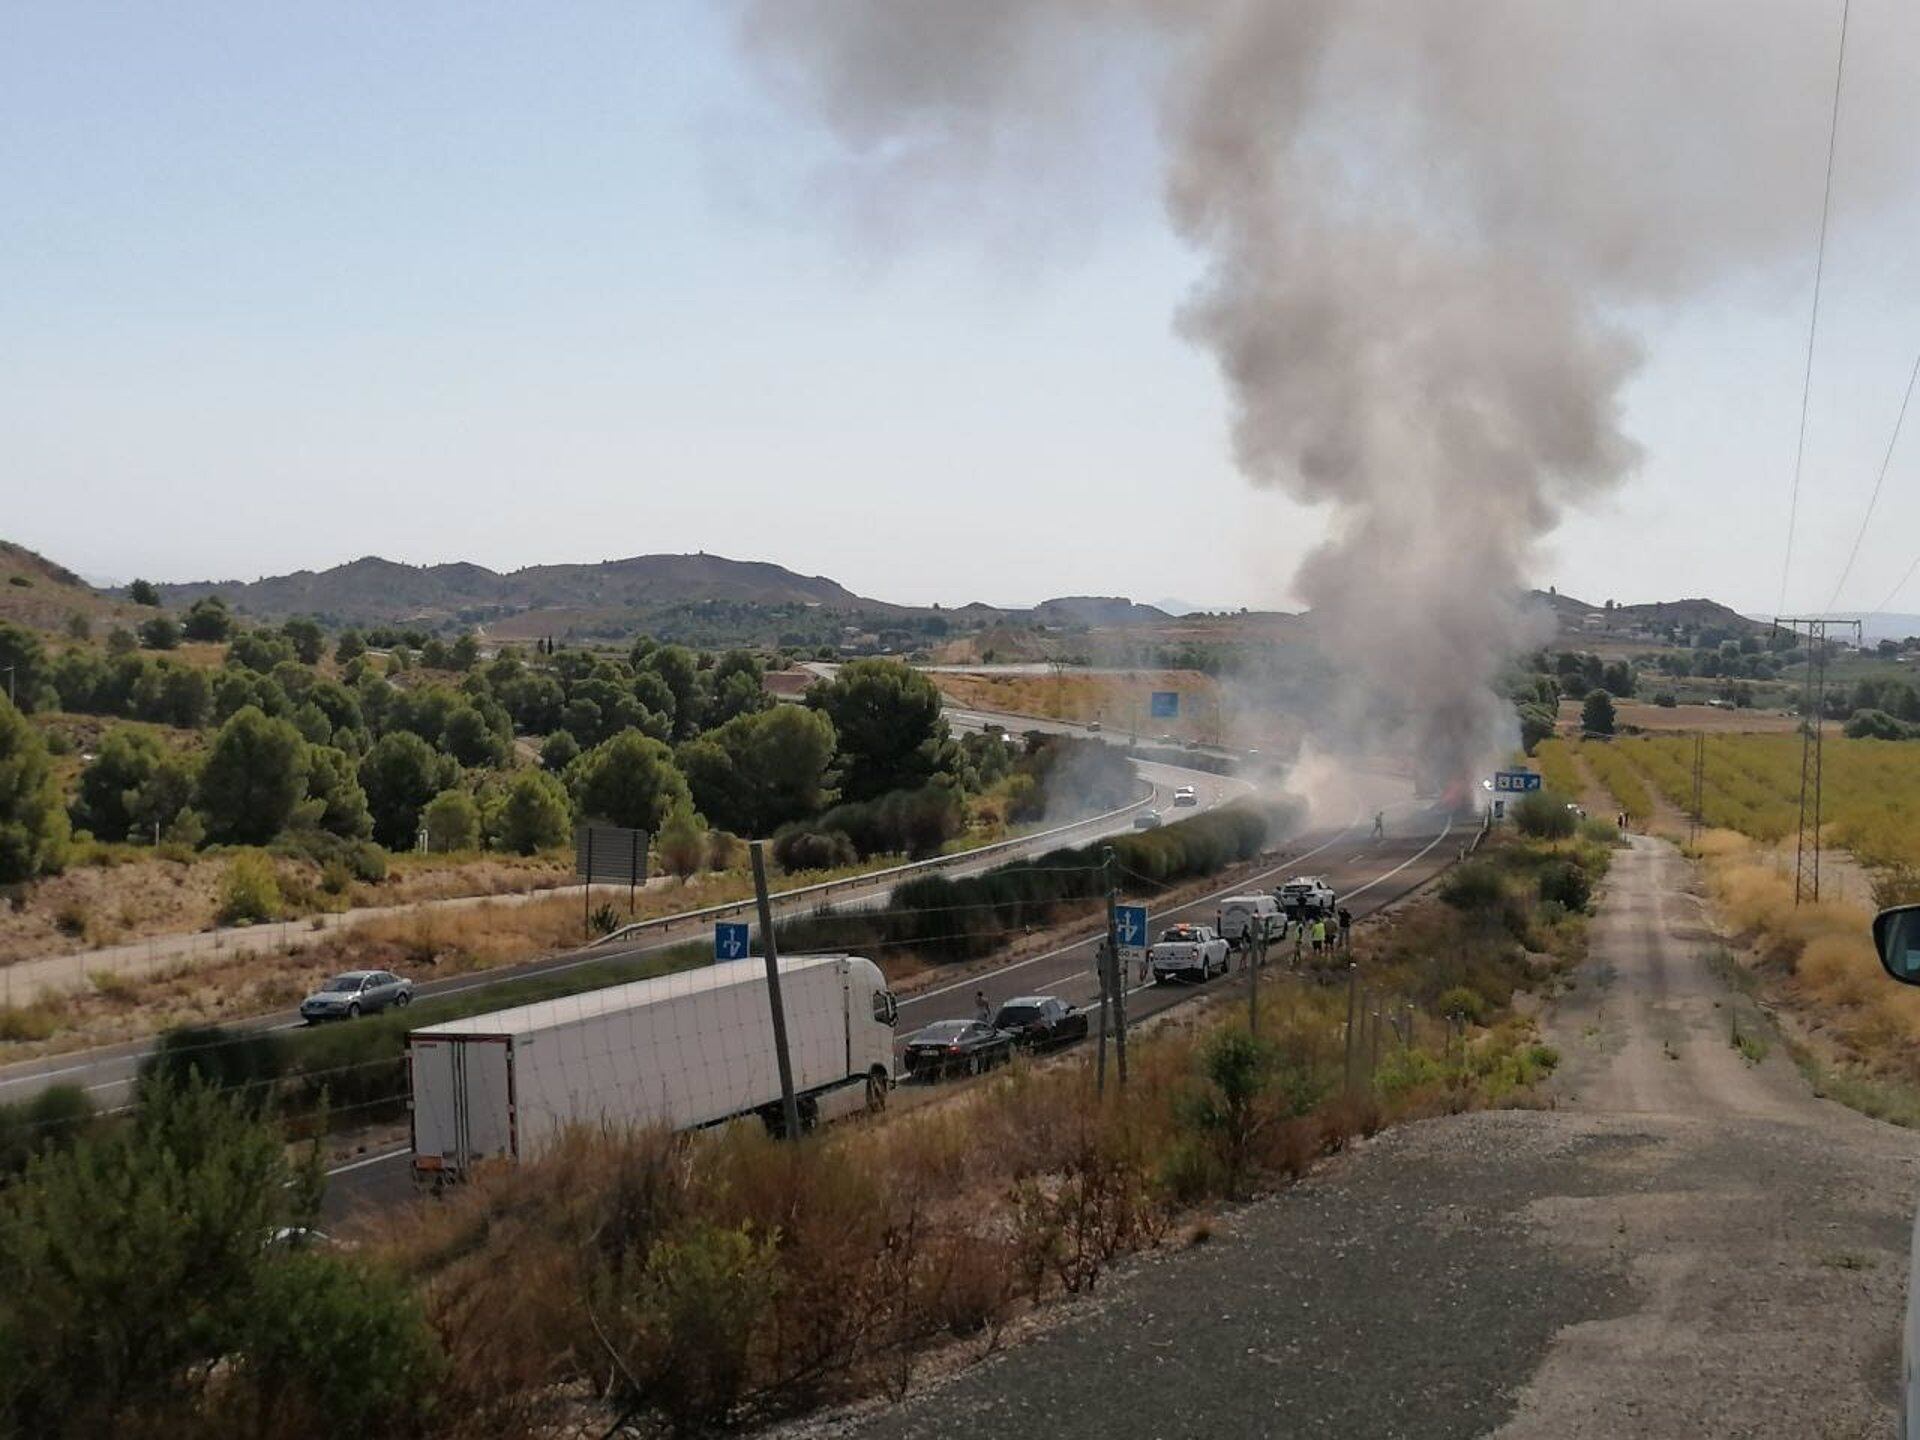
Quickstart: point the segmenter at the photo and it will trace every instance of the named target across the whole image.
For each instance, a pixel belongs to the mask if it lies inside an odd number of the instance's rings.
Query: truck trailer
[[[777,1130],[784,1122],[764,958],[729,962],[423,1027],[407,1036],[415,1178],[437,1182],[459,1177],[480,1162],[536,1156],[571,1125],[689,1130],[755,1114]],[[883,1104],[894,1077],[893,1031],[898,1009],[879,968],[866,958],[842,956],[782,958],[779,969],[793,1080],[804,1124]]]

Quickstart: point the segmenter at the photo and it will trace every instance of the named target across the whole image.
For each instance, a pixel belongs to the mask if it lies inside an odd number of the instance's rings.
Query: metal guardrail
[[[1088,829],[1150,805],[1156,788],[1146,781],[1146,793],[1129,804],[1064,825],[965,851],[871,871],[861,875],[771,893],[770,900],[777,903],[811,895],[824,896],[909,874],[928,873],[969,863],[988,856]],[[595,939],[588,948],[604,946],[654,929],[669,930],[675,925],[724,917],[755,908],[753,896],[739,900],[634,922]]]

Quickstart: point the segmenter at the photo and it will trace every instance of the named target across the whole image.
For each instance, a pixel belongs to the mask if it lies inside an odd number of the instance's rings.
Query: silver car
[[[301,1002],[300,1015],[308,1025],[330,1019],[349,1019],[390,1007],[403,1008],[411,1002],[413,983],[387,971],[347,971],[332,978]]]

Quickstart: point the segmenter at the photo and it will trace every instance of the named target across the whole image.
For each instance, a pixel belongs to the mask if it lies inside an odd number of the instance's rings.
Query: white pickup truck
[[[1156,983],[1177,979],[1186,979],[1204,982],[1217,973],[1226,974],[1229,967],[1230,946],[1210,927],[1182,923],[1168,927],[1148,950],[1148,970]]]

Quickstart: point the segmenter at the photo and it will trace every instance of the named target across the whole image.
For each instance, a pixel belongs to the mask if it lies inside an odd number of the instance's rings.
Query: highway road
[[[22,1102],[53,1084],[77,1084],[87,1091],[97,1107],[110,1108],[123,1104],[152,1041],[143,1039],[82,1051],[73,1051],[0,1067],[0,1102]],[[603,944],[490,971],[419,982],[415,994],[420,998],[464,994],[515,979],[558,972],[605,960],[635,957],[680,946],[709,932],[690,923],[667,931],[651,931],[629,943]],[[1139,760],[1135,769],[1154,787],[1149,804],[1171,817],[1174,790],[1183,785],[1193,785],[1205,809],[1250,792],[1247,783],[1216,774]],[[955,877],[978,873],[1011,860],[1130,829],[1133,815],[1126,813],[1067,835],[1047,835],[942,867],[940,873]],[[981,729],[996,722],[1008,730],[1039,729],[1055,732],[1077,732],[1077,727],[969,712],[949,712],[954,729]],[[886,879],[836,892],[829,904],[836,909],[866,908],[885,903],[898,879]],[[298,1028],[302,1022],[292,1010],[234,1021],[233,1029],[274,1031]],[[779,916],[814,912],[824,903],[818,895],[775,905]]]
[[[1431,879],[1457,857],[1459,846],[1472,837],[1475,824],[1407,801],[1389,802],[1376,789],[1357,799],[1347,824],[1299,837],[1272,868],[1180,905],[1152,911],[1151,930],[1182,920],[1211,924],[1220,897],[1274,887],[1299,872],[1324,875],[1359,920]],[[1083,1007],[1095,1007],[1099,990],[1092,965],[1100,931],[1092,929],[1042,954],[976,970],[948,982],[901,997],[897,1046],[920,1027],[939,1019],[972,1017],[975,992],[984,992],[992,1006],[1019,995],[1051,994]],[[326,1219],[334,1224],[355,1213],[405,1203],[413,1193],[404,1146],[360,1157],[331,1170]],[[1130,983],[1126,1003],[1131,1024],[1198,995],[1203,987]],[[1371,837],[1371,814],[1385,807],[1390,819],[1386,838]],[[1236,972],[1210,982],[1210,990],[1243,983]]]
[[[1409,801],[1404,783],[1388,777],[1359,775],[1341,820],[1295,839],[1274,869],[1152,916],[1154,929],[1177,920],[1211,923],[1220,896],[1273,886],[1294,873],[1323,873],[1358,918],[1428,879],[1454,857],[1464,836],[1457,821]],[[1081,1006],[1093,1006],[1098,992],[1092,961],[1098,933],[1092,930],[1067,944],[902,997],[900,1039],[936,1019],[972,1015],[975,991],[984,991],[992,1005],[1022,994],[1054,994]],[[19,1101],[54,1083],[79,1084],[103,1108],[123,1103],[150,1043],[142,1041],[0,1067],[0,1100]],[[401,1202],[412,1193],[404,1148],[381,1150],[334,1167],[326,1209],[331,1223],[354,1211]],[[524,976],[554,973],[606,959],[638,956],[683,944],[701,932],[690,927],[624,944],[593,947],[503,969],[424,982],[416,992],[422,997],[465,993]],[[1174,789],[1191,785],[1203,810],[1251,793],[1253,786],[1240,779],[1166,763],[1135,760],[1136,770],[1153,785],[1152,805],[1171,821],[1193,812],[1171,806]],[[1012,733],[1031,729],[1084,734],[1082,726],[950,708],[949,719],[956,731],[1001,726]],[[1127,999],[1129,1020],[1141,1020],[1194,994],[1192,987],[1133,986]],[[895,881],[836,895],[835,909],[883,904]],[[1041,851],[1130,828],[1132,815],[1066,838],[1038,841],[1030,848]],[[1027,851],[1021,847],[950,867],[942,873],[960,875],[985,870]],[[238,1023],[234,1029],[279,1031],[300,1025],[289,1011]],[[1377,808],[1393,816],[1386,839],[1372,839],[1370,817]],[[815,909],[816,897],[784,907],[788,913]],[[1103,735],[1109,743],[1124,744],[1126,736]]]

